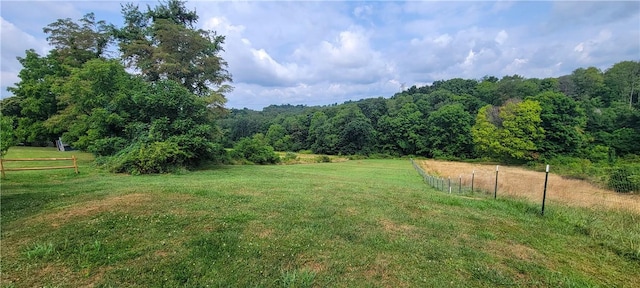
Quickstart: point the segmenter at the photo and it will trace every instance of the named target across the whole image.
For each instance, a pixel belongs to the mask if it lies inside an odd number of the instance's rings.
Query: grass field
[[[569,179],[550,173],[548,183],[547,200],[561,204],[593,208],[600,208],[632,211],[640,214],[640,194],[620,193],[598,187],[586,181],[574,179]],[[471,175],[475,170],[474,187],[493,193],[495,182],[495,165],[489,165],[449,161],[427,160],[418,160],[419,164],[425,172],[453,178],[455,182],[462,175],[463,185],[470,185]],[[500,166],[499,171],[498,191],[501,196],[506,195],[524,198],[541,204],[544,188],[545,173],[528,170],[518,167]]]
[[[109,174],[93,167],[90,155],[72,152],[79,157],[80,175],[69,170],[7,172],[1,183],[1,287],[315,287],[485,287],[508,286],[557,287],[634,287],[640,283],[640,216],[633,213],[551,205],[544,217],[539,216],[539,206],[522,201],[469,195],[450,195],[432,190],[425,185],[408,160],[356,160],[334,163],[264,166],[221,166],[169,175],[133,176]],[[58,157],[59,152],[48,149],[10,148],[8,157]]]

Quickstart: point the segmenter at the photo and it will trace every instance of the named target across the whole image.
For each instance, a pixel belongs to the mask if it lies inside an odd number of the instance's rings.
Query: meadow
[[[603,209],[631,211],[640,214],[640,194],[628,193],[619,193],[605,189],[587,181],[563,177],[554,173],[550,173],[548,178],[547,201],[567,205]],[[454,187],[461,178],[463,186],[470,186],[473,172],[474,188],[493,194],[495,187],[496,165],[434,160],[417,160],[424,171],[430,174],[452,179]],[[499,167],[498,184],[499,196],[519,197],[537,203],[541,203],[544,189],[545,173],[517,167],[504,165]]]
[[[291,165],[255,166],[251,165],[213,166],[174,174],[135,176],[108,173],[94,166],[91,155],[77,152],[58,152],[49,148],[14,147],[9,150],[8,158],[35,157],[67,157],[72,153],[79,157],[80,175],[71,170],[23,171],[8,172],[0,184],[1,234],[0,251],[2,259],[0,286],[5,287],[421,287],[484,287],[507,286],[540,287],[637,287],[640,283],[640,215],[632,211],[567,205],[553,201],[544,216],[540,216],[538,203],[506,197],[494,199],[481,193],[458,195],[439,192],[428,187],[407,159],[361,160]]]

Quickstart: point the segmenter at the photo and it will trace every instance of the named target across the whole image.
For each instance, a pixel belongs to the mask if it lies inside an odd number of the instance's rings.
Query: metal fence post
[[[547,191],[548,178],[549,172],[549,165],[546,165],[546,173],[545,177],[544,188],[542,204],[541,215],[544,215],[545,207],[545,203]]]

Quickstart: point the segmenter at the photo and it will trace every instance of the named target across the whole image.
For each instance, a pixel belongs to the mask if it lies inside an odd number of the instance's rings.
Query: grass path
[[[176,175],[128,176],[105,173],[92,167],[90,155],[76,153],[81,159],[81,175],[74,175],[72,170],[32,171],[8,173],[1,183],[1,251],[2,259],[0,287],[207,287],[489,287],[501,286],[566,287],[632,287],[640,281],[640,222],[636,214],[551,206],[545,218],[538,216],[538,206],[514,200],[455,196],[433,191],[425,185],[408,160],[363,160],[316,164],[264,166],[223,166]],[[11,148],[10,153],[34,155],[35,150]]]

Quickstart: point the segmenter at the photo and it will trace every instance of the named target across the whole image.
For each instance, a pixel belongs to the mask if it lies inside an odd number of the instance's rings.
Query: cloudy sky
[[[594,66],[604,70],[620,60],[640,60],[640,2],[501,1],[497,2],[461,1],[447,2],[417,1],[189,1],[186,6],[196,10],[200,18],[198,25],[226,36],[224,57],[228,62],[235,90],[227,95],[227,107],[260,109],[271,104],[288,104],[323,105],[380,96],[388,97],[405,87],[425,85],[434,81],[459,77],[477,79],[486,75],[499,76],[518,74],[528,78],[555,77],[568,74],[577,68]],[[1,81],[2,97],[11,96],[5,88],[19,81],[17,74],[21,68],[16,58],[31,48],[43,55],[49,50],[42,27],[60,18],[78,19],[88,12],[94,12],[97,18],[121,26],[120,4],[128,1],[8,1],[1,2]],[[140,6],[153,5],[158,1],[145,1]]]

